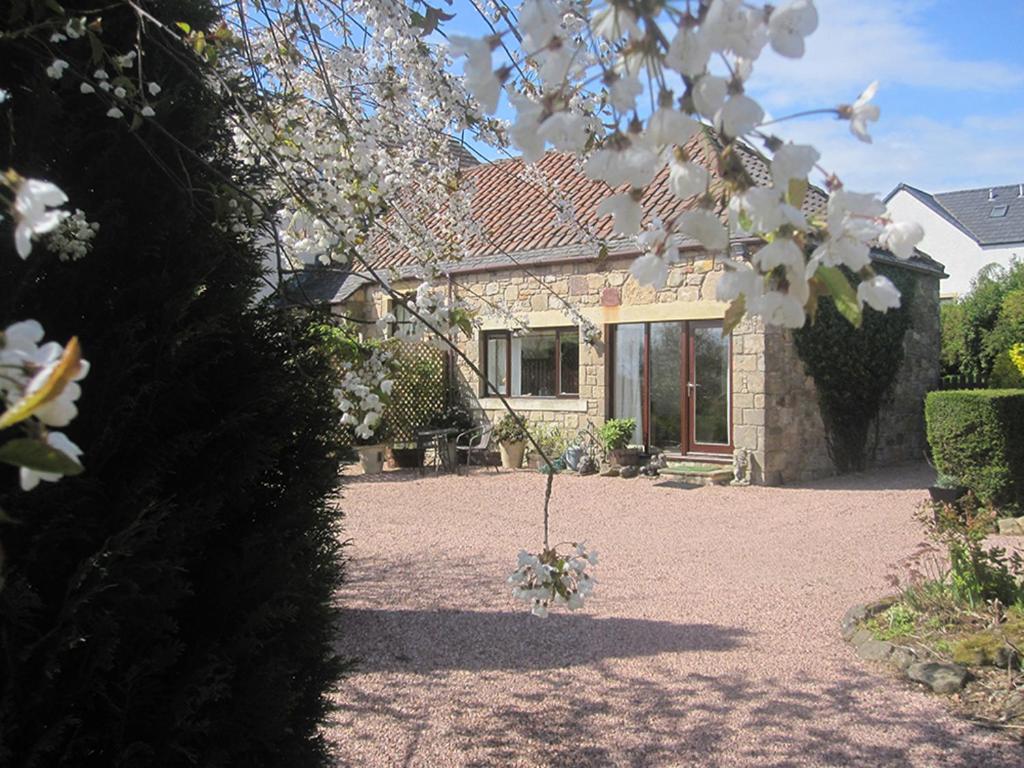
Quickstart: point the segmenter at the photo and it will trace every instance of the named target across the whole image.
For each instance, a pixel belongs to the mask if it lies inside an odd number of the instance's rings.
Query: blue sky
[[[806,57],[795,62],[766,51],[756,67],[750,90],[773,116],[852,101],[871,80],[880,80],[881,121],[873,127],[874,144],[861,144],[849,132],[846,124],[829,117],[802,119],[779,125],[776,130],[784,138],[812,143],[822,151],[824,165],[837,173],[851,189],[884,194],[901,181],[930,191],[1024,183],[1024,0],[816,0],[822,23],[808,41]],[[480,35],[480,22],[461,13],[446,29]]]

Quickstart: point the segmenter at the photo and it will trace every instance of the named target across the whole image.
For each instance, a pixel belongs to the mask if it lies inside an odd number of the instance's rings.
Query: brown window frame
[[[399,326],[409,325],[415,327],[420,321],[413,315],[409,314],[410,320],[398,321],[397,314],[400,309],[408,313],[407,307],[393,298],[389,298],[388,312],[396,318],[396,319],[388,324],[389,334],[389,338],[405,338],[396,336]],[[413,299],[415,295],[409,294],[402,295],[407,301]]]
[[[482,375],[480,391],[484,397],[495,395],[487,379],[488,361],[488,341],[493,338],[506,338],[506,357],[504,390],[499,393],[506,397],[523,397],[539,399],[579,399],[579,361],[577,365],[577,392],[562,392],[561,352],[561,335],[564,331],[576,334],[578,346],[579,342],[579,329],[576,325],[550,328],[537,328],[532,330],[539,332],[555,332],[555,395],[512,395],[511,379],[512,369],[511,359],[512,353],[512,332],[507,330],[482,331],[480,338],[480,359],[482,363],[480,368]]]

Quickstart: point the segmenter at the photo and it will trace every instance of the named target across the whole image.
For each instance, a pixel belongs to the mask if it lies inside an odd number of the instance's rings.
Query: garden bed
[[[903,563],[909,578],[903,584],[896,575],[889,579],[901,592],[874,603],[851,608],[842,619],[842,634],[865,660],[886,662],[909,679],[930,687],[933,692],[950,696],[955,710],[970,720],[1024,738],[1024,675],[1021,670],[1024,644],[1024,567],[1019,552],[1009,553],[985,540],[995,518],[993,510],[980,508],[970,497],[956,505],[923,504],[917,514],[935,545],[923,544]]]
[[[1017,738],[1024,738],[1024,675],[1019,664],[1024,646],[1024,607],[1017,606],[1005,610],[994,604],[971,610],[939,605],[925,606],[904,596],[853,609],[844,623],[844,634],[856,647],[859,655],[868,660],[886,662],[909,678],[948,696],[958,714],[980,724],[1010,732]]]

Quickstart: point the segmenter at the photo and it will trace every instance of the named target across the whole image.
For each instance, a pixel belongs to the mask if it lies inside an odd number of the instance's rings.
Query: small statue
[[[748,450],[742,447],[735,449],[733,456],[733,472],[734,478],[729,484],[735,486],[749,486],[751,481],[750,476],[750,456]]]

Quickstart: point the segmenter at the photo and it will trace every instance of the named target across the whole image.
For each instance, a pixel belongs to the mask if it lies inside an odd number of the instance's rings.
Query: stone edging
[[[841,632],[843,639],[851,643],[859,656],[864,660],[885,662],[895,667],[908,678],[928,686],[936,693],[949,694],[960,691],[969,679],[969,672],[964,666],[951,663],[919,660],[917,654],[909,648],[884,641],[876,640],[870,631],[858,626],[864,621],[885,611],[897,601],[898,597],[890,596],[867,604],[855,605],[845,613],[841,621]]]

